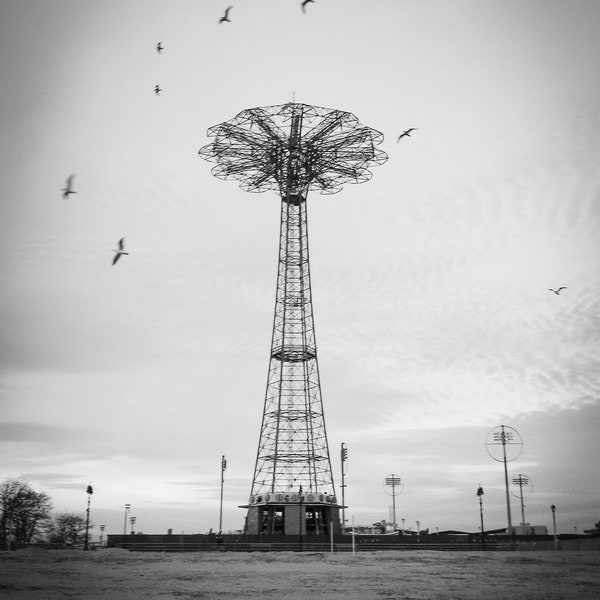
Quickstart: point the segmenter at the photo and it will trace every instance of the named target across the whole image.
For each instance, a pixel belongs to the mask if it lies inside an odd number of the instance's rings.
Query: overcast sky
[[[396,511],[407,527],[478,530],[477,486],[483,485],[485,528],[506,527],[503,467],[486,453],[486,435],[501,423],[515,428],[523,439],[522,454],[509,464],[509,475],[526,474],[534,485],[526,501],[526,521],[551,526],[550,504],[556,504],[560,532],[584,531],[600,519],[600,169],[600,37],[600,2],[579,0],[316,0],[302,13],[299,0],[237,0],[229,23],[217,24],[228,2],[209,0],[0,0],[0,193],[0,478],[19,477],[52,497],[56,512],[85,511],[87,483],[93,484],[92,520],[114,534],[123,530],[124,503],[131,503],[138,531],[195,533],[218,528],[220,458],[227,455],[223,529],[241,529],[251,485],[267,374],[275,294],[280,204],[276,193],[248,194],[234,182],[215,179],[196,151],[210,141],[206,130],[248,108],[295,101],[353,112],[364,125],[384,132],[388,162],[373,169],[373,180],[330,196],[308,195],[313,303],[327,430],[339,497],[339,444],[348,445],[347,516],[364,525],[389,518],[392,501],[382,483],[393,472],[405,482]],[[128,255],[111,265],[118,239],[124,236]],[[63,200],[60,191],[71,173],[76,193]],[[513,524],[520,522],[519,501],[512,497]],[[418,129],[397,143],[398,134],[411,126]],[[567,286],[558,296],[548,289]]]

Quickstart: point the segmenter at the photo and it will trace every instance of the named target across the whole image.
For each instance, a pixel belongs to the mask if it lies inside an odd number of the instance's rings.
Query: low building
[[[541,536],[548,535],[548,531],[546,526],[538,525],[532,525],[528,523],[522,523],[518,526],[513,526],[511,529],[511,534],[519,536]]]

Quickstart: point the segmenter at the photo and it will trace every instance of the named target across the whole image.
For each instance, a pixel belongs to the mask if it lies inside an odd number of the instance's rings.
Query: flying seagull
[[[567,289],[567,287],[566,286],[562,286],[557,289],[558,290],[550,289],[547,291],[553,291],[556,295],[560,295],[560,292],[565,289]]]
[[[233,7],[234,6],[229,6],[225,11],[224,15],[220,18],[219,23],[220,24],[224,22],[231,22],[229,18],[229,12]]]
[[[63,199],[67,199],[70,194],[78,193],[72,189],[72,185],[73,179],[75,175],[73,174],[68,177],[65,186],[66,187],[61,190],[63,193],[62,195]]]
[[[398,137],[397,143],[399,142],[401,138],[405,136],[409,136],[410,138],[410,133],[418,128],[410,128],[406,130]]]
[[[112,262],[113,267],[122,255],[128,255],[129,253],[124,251],[124,237],[119,240],[118,245],[118,250],[113,250],[116,254]]]
[[[163,91],[159,86],[158,84],[157,84],[154,89],[156,95],[160,95],[160,92]]]
[[[301,2],[301,7],[304,14],[305,12],[305,8],[308,3],[313,3],[316,1],[314,0],[303,0],[302,4]]]
[[[162,52],[163,48],[164,49],[161,42],[159,41],[156,46],[156,49],[158,53]]]

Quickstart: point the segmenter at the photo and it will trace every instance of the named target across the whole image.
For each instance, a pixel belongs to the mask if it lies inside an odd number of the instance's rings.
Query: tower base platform
[[[342,507],[335,502],[335,497],[322,494],[305,494],[301,502],[296,499],[299,495],[295,494],[283,494],[274,493],[251,498],[254,502],[239,507],[247,509],[245,533],[249,535],[296,535],[300,536],[309,535],[340,535],[342,532],[339,512]]]

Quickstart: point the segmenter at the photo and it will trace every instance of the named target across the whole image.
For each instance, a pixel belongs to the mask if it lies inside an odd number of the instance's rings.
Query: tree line
[[[51,499],[46,493],[36,491],[25,481],[17,479],[9,479],[0,484],[0,549],[10,548],[12,544],[28,544],[40,542],[46,542],[69,545],[78,543],[84,539],[86,525],[86,520],[84,516],[72,513],[66,513],[54,514]],[[94,527],[90,522],[89,528]]]

